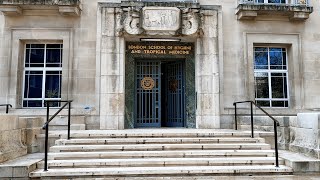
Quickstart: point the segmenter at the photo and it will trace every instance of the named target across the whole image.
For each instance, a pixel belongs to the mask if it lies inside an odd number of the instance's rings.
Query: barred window
[[[26,44],[25,49],[24,79],[23,103],[23,107],[44,107],[44,100],[61,100],[61,89],[62,67],[62,44]],[[50,106],[59,106],[59,103],[54,103]]]
[[[288,83],[287,56],[287,52],[286,48],[276,47],[254,47],[254,67],[255,89],[255,100],[258,105],[265,107],[288,107]]]

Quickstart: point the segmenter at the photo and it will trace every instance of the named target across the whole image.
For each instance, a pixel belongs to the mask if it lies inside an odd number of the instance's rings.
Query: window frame
[[[285,3],[281,3],[281,0],[280,1],[280,3],[271,3],[267,2],[270,0],[261,0],[264,2],[259,2],[259,0],[254,0],[255,3],[262,4],[289,4],[290,3],[289,0],[285,0]],[[290,1],[292,2],[293,0]]]
[[[21,93],[22,93],[21,103],[21,107],[25,109],[27,108],[38,109],[42,109],[47,107],[44,105],[44,101],[47,100],[61,100],[62,98],[62,91],[63,63],[63,42],[59,41],[47,42],[39,42],[33,41],[31,42],[25,42],[23,45],[23,73],[22,81],[23,81],[22,85],[22,89]],[[41,98],[25,98],[26,78],[26,72],[28,71],[38,71],[42,72],[42,91]],[[27,45],[31,45],[29,49],[40,49],[38,48],[31,48],[32,43],[33,44],[43,44],[44,46],[44,63],[43,67],[26,67],[26,65]],[[59,88],[60,90],[60,98],[47,98],[45,97],[46,77],[48,71],[54,71],[59,72],[60,78]],[[46,59],[47,53],[47,45],[50,44],[59,44],[60,46],[61,53],[60,54],[60,62],[61,66],[59,67],[47,67],[47,63]],[[40,107],[34,107],[24,106],[24,101],[28,101],[28,100],[32,101],[33,100],[37,100],[42,101],[42,106]],[[62,103],[58,103],[58,105],[53,107],[60,107]]]
[[[290,94],[289,88],[290,90],[289,79],[289,74],[288,55],[288,49],[286,46],[274,45],[254,45],[253,48],[253,66],[254,74],[253,72],[254,78],[254,98],[256,103],[258,104],[257,101],[264,101],[269,102],[269,106],[262,106],[260,107],[273,108],[289,108],[290,106]],[[286,74],[286,88],[287,98],[272,98],[272,76],[273,78],[272,73],[282,73]],[[286,62],[285,63],[286,69],[271,69],[270,60],[270,48],[278,48],[285,49]],[[268,75],[268,98],[257,98],[256,79],[255,73],[267,73]],[[268,68],[266,69],[256,69],[255,66],[255,48],[267,48],[268,60]],[[283,101],[283,102],[287,101],[287,106],[284,105],[283,107],[272,106],[272,102],[276,102],[274,101]]]

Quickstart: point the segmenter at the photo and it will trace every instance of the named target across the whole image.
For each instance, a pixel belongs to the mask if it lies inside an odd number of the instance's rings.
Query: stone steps
[[[165,132],[157,131],[150,131],[150,133],[146,133],[143,131],[120,131],[122,130],[118,131],[120,132],[114,131],[111,133],[107,131],[105,131],[107,132],[90,130],[86,132],[84,131],[75,132],[72,133],[71,138],[124,138],[128,138],[133,137],[138,138],[136,137],[144,138],[153,137],[151,138],[162,137],[167,137],[171,138],[175,137],[179,138],[184,137],[251,137],[251,133],[249,131],[247,132],[239,132],[233,131],[227,132],[223,132],[217,131],[219,132],[210,131],[206,132],[205,130],[204,132],[198,131],[191,132],[185,131],[187,132],[181,131],[163,131]],[[255,133],[255,137],[259,137],[259,133]]]
[[[185,150],[181,151],[125,151],[103,152],[65,152],[49,153],[48,159],[104,159],[109,158],[107,159],[122,158],[150,158],[154,157],[163,158],[189,158],[193,157],[202,158],[206,157],[210,158],[215,157],[226,157],[224,158],[231,157],[270,157],[274,156],[274,150],[203,150],[199,151],[191,150]]]
[[[146,129],[135,129],[137,130],[101,131],[72,131],[71,140],[60,139],[55,142],[56,145],[51,147],[48,157],[48,171],[38,170],[29,174],[33,178],[40,177],[44,179],[52,177],[57,178],[72,178],[77,177],[86,178],[90,178],[150,176],[179,176],[225,174],[243,174],[247,173],[251,174],[272,173],[292,173],[292,169],[283,165],[285,160],[280,159],[281,167],[275,167],[275,152],[271,148],[269,144],[266,144],[264,139],[259,137],[259,133],[255,133],[255,138],[251,138],[250,132],[245,132],[230,130],[225,130],[165,129],[154,130]],[[43,167],[44,162],[40,162],[37,167]],[[66,134],[59,134],[63,138]]]
[[[54,169],[50,169],[47,171],[39,170],[32,172],[29,174],[31,178],[36,177],[54,177],[56,178],[62,175],[64,177],[77,177],[81,176],[82,178],[105,177],[130,176],[144,176],[159,175],[163,176],[170,175],[182,176],[197,175],[204,175],[221,174],[219,175],[232,174],[234,175],[239,174],[248,174],[263,173],[267,174],[278,173],[276,174],[282,173],[284,174],[292,172],[292,169],[288,167],[280,165],[278,168],[273,165],[266,165],[264,166],[202,166],[188,166],[166,167],[133,167],[111,168],[72,168]]]
[[[236,137],[214,138],[206,137],[204,138],[107,138],[101,139],[103,138],[87,139],[69,139],[71,140],[60,139],[56,141],[56,145],[80,145],[101,144],[124,144],[122,143],[129,144],[152,144],[156,143],[167,144],[177,144],[198,143],[237,143],[241,142],[246,143],[263,143],[265,142],[263,138],[248,138]]]
[[[269,144],[261,143],[257,143],[253,144],[253,143],[246,144],[240,143],[242,144],[206,144],[202,143],[200,144],[141,144],[113,145],[76,145],[58,146],[54,146],[50,148],[51,153],[52,152],[62,152],[73,151],[71,152],[80,151],[148,151],[171,150],[186,150],[190,149],[195,150],[205,150],[224,149],[226,150],[235,149],[239,150],[244,149],[255,149],[259,150],[266,149],[270,149],[270,145]]]
[[[82,159],[74,160],[76,159],[68,160],[52,160],[48,161],[48,165],[52,168],[91,168],[95,167],[99,168],[104,167],[146,167],[144,166],[153,167],[180,166],[223,166],[246,165],[275,165],[275,157],[233,157],[231,158],[145,158],[123,159],[90,159],[90,162],[86,159]],[[43,163],[39,164],[38,163],[38,167],[43,167]],[[280,160],[279,164],[283,164],[285,162],[282,160]]]

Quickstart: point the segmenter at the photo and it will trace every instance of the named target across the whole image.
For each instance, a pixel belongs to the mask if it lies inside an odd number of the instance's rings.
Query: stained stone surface
[[[297,117],[297,120],[295,125],[290,127],[290,141],[289,148],[291,151],[298,152],[320,159],[320,151],[319,147],[320,143],[320,113],[316,112],[314,113],[299,113]]]
[[[26,122],[20,121],[19,120],[17,116],[12,116],[9,115],[5,116],[0,116],[0,120],[1,124],[0,129],[0,162],[2,162],[27,154],[27,148],[24,143],[25,131],[23,130],[26,126]]]

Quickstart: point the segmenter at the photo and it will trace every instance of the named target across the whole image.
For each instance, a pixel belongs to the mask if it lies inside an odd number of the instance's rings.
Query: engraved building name
[[[136,44],[138,45],[128,45],[128,49],[131,54],[150,54],[173,55],[187,55],[191,54],[192,48],[192,46],[190,45],[142,45]]]

